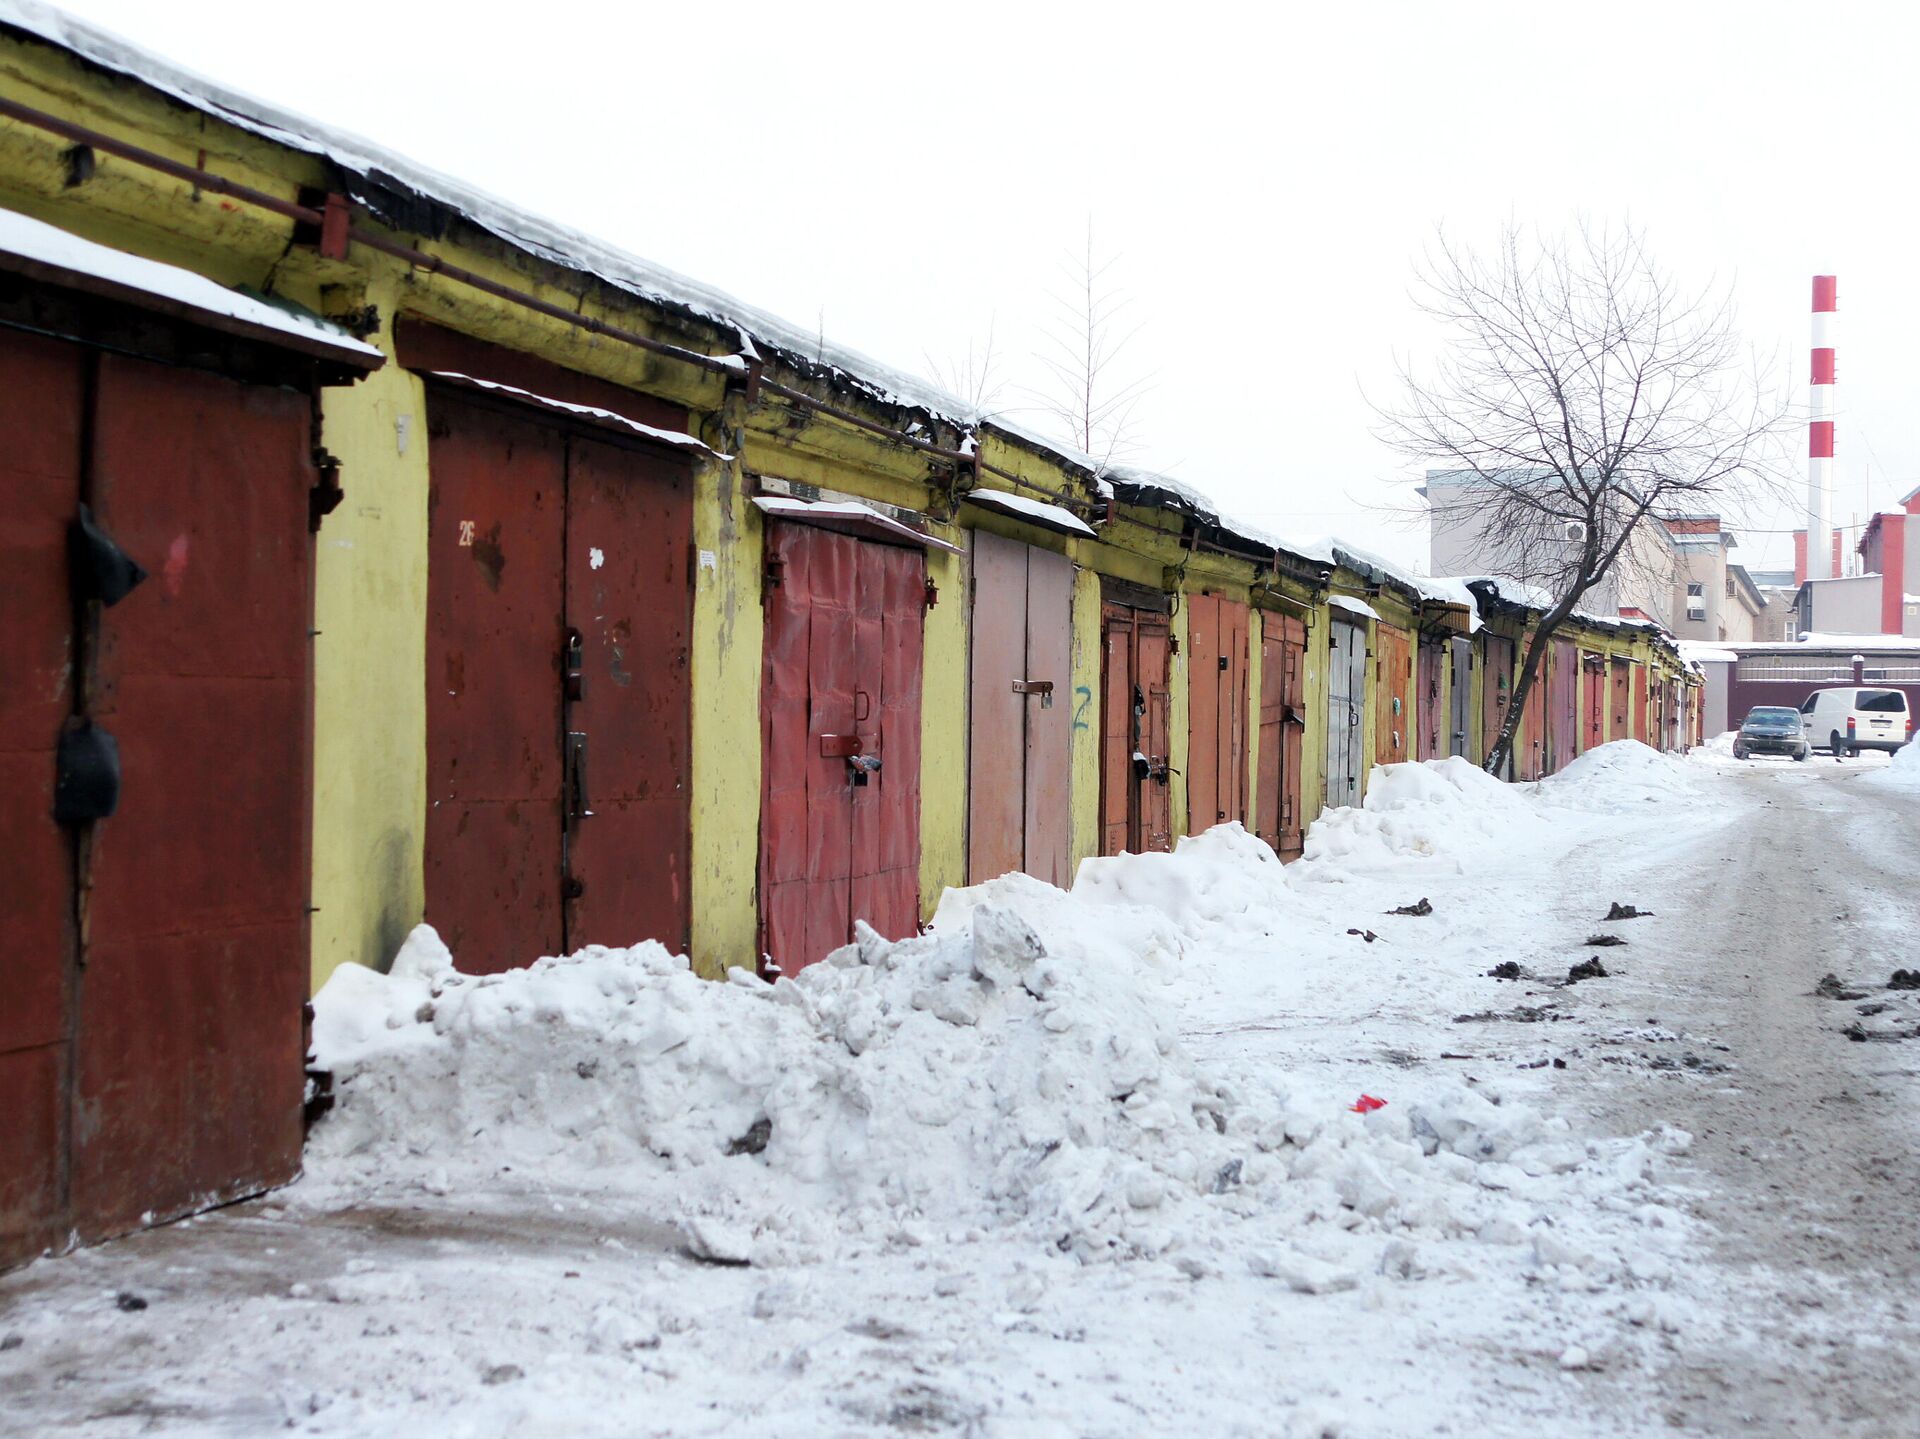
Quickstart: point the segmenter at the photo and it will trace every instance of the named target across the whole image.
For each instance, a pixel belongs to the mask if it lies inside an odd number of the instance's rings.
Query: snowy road
[[[1524,790],[1382,789],[1381,808],[1322,827],[1311,857],[1264,899],[1227,863],[1117,872],[1111,887],[1177,921],[1185,938],[1172,971],[1144,966],[1146,1003],[1173,1016],[1186,1056],[1140,1090],[1223,1084],[1217,1123],[1193,1149],[1084,1147],[1088,1165],[1012,1210],[938,1190],[851,1189],[828,1205],[817,1170],[841,1161],[915,1172],[915,1150],[974,1120],[963,1106],[920,1115],[884,1150],[875,1109],[863,1145],[780,1157],[799,1112],[778,1108],[767,1152],[696,1166],[529,1144],[528,1123],[559,1124],[546,1088],[483,1111],[497,1123],[478,1143],[433,1136],[315,1159],[315,1177],[267,1200],[0,1277],[0,1434],[863,1434],[1632,1435],[1652,1433],[1910,1435],[1918,1412],[1913,1198],[1920,1175],[1920,1040],[1880,1039],[1920,1028],[1920,995],[1883,989],[1894,967],[1920,968],[1920,789],[1886,785],[1886,765],[1645,763]],[[902,1028],[977,1046],[906,1051],[938,1091],[995,1062],[993,1009]],[[1127,1198],[1108,1226],[1123,1258],[1045,1241],[1060,1193],[1105,1204],[1116,1183]],[[1119,1038],[1132,1011],[1118,976],[1075,1000]],[[1597,953],[1610,976],[1568,986],[1566,969]],[[734,995],[749,1020],[797,1014]],[[1829,970],[1859,998],[1814,995]],[[1606,924],[1615,899],[1655,914]],[[1348,1109],[1362,1091],[1388,1103],[1364,1117]],[[1044,1032],[1007,1020],[1010,1045]],[[1430,916],[1384,913],[1425,897]]]
[[[1694,1131],[1699,1194],[1692,1208],[1714,1226],[1713,1262],[1746,1279],[1725,1339],[1681,1344],[1656,1370],[1662,1411],[1676,1426],[1716,1433],[1896,1435],[1920,1432],[1920,1381],[1913,1364],[1920,1328],[1920,1041],[1847,1040],[1849,1024],[1881,1037],[1914,1032],[1914,997],[1882,990],[1893,969],[1920,967],[1920,791],[1882,788],[1883,769],[1815,762],[1800,766],[1765,764],[1734,773],[1747,808],[1722,855],[1651,856],[1613,881],[1643,898],[1671,946],[1659,967],[1609,987],[1601,1002],[1614,1013],[1658,1015],[1666,1025],[1716,1037],[1728,1046],[1729,1084],[1707,1084],[1684,1074],[1633,1069],[1592,1103],[1597,1124],[1620,1128],[1670,1117]],[[1859,995],[1854,1001],[1821,996],[1815,986],[1831,972]],[[1573,903],[1589,886],[1573,871],[1562,884],[1563,903]],[[1698,1090],[1686,1112],[1676,1114],[1675,1091]],[[1575,852],[1574,865],[1597,864],[1597,855]]]

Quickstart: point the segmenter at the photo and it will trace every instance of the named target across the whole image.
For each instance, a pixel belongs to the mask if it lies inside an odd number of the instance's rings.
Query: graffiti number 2
[[[1086,730],[1090,728],[1085,716],[1090,704],[1092,696],[1090,687],[1082,685],[1075,688],[1074,692],[1078,699],[1071,726],[1074,731]]]

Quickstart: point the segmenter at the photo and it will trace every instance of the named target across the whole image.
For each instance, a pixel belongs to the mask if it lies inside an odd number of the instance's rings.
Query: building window
[[[1726,579],[1725,586],[1725,594],[1727,598],[1731,599],[1735,597],[1736,591],[1735,580],[1730,576]]]
[[[1703,621],[1706,617],[1706,608],[1704,598],[1704,584],[1699,582],[1688,582],[1687,587],[1687,618],[1692,621]]]

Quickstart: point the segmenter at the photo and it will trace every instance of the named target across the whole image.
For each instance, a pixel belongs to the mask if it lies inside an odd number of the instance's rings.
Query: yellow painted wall
[[[1072,603],[1071,683],[1066,702],[1071,705],[1070,871],[1076,871],[1081,860],[1100,854],[1100,787],[1101,735],[1102,605],[1099,574],[1090,568],[1076,567]],[[1080,541],[1075,543],[1076,553],[1092,542]]]
[[[1304,819],[1309,827],[1324,809],[1326,756],[1328,739],[1330,678],[1327,663],[1329,610],[1323,597],[1305,617],[1307,623],[1304,680],[1306,723],[1303,735],[1302,806]]]
[[[428,448],[424,396],[419,380],[391,363],[354,386],[323,392],[323,443],[341,463],[342,501],[315,536],[314,738],[312,971],[316,989],[338,965],[351,961],[384,969],[423,912],[423,844],[426,797],[426,637]]]
[[[921,808],[921,902],[923,918],[929,918],[946,888],[965,886],[967,874],[967,809],[969,670],[968,559],[964,556],[934,549],[928,556],[928,571],[939,591],[938,604],[926,615],[923,672]],[[969,533],[956,531],[949,537],[971,541]]]
[[[761,592],[764,529],[760,514],[743,495],[737,459],[730,464],[711,462],[695,466],[695,547],[693,624],[690,663],[691,715],[691,958],[698,973],[719,977],[729,967],[753,968],[759,957],[757,875],[762,766],[760,723],[764,621]]]

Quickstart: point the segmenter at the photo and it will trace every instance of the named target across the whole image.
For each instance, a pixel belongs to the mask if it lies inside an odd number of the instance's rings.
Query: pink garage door
[[[769,589],[764,643],[763,764],[760,888],[763,951],[787,974],[817,961],[852,938],[854,920],[863,920],[891,939],[915,934],[919,921],[921,682],[926,585],[923,553],[807,526],[775,521],[767,527],[768,570],[779,579]]]

